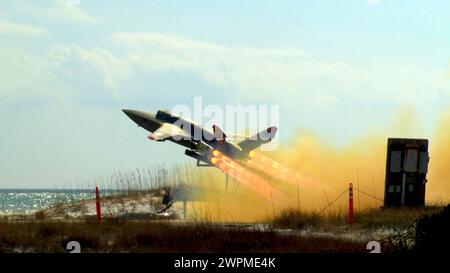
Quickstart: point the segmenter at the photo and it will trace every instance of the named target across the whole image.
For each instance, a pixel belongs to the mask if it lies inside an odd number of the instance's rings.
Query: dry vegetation
[[[34,215],[13,215],[0,218],[0,252],[66,252],[66,246],[69,241],[79,241],[83,252],[265,252],[334,253],[343,253],[366,252],[366,241],[357,240],[347,237],[333,236],[342,232],[342,226],[349,234],[358,231],[363,233],[379,229],[390,229],[399,232],[385,238],[383,252],[408,250],[410,243],[416,235],[412,229],[417,220],[441,212],[444,206],[437,206],[424,208],[366,209],[355,213],[353,228],[347,227],[347,212],[338,210],[321,212],[285,210],[264,222],[271,223],[260,228],[254,225],[250,228],[243,225],[223,225],[209,221],[197,222],[188,222],[176,221],[174,217],[165,218],[151,217],[147,214],[143,217],[136,218],[116,217],[106,217],[100,225],[93,216],[76,218],[68,217],[67,208],[82,211],[90,200],[82,200],[68,204],[56,204],[53,208],[36,212]],[[109,181],[101,187],[114,190],[112,194],[102,196],[104,202],[125,208],[125,202],[149,196],[159,196],[161,189],[197,179],[188,167],[171,166],[153,169],[133,170],[126,172],[118,172],[100,181]],[[309,231],[326,231],[333,235],[325,237],[309,235]],[[50,215],[63,215],[56,219]],[[307,234],[297,232],[307,230]],[[287,230],[295,232],[282,232]],[[155,207],[159,204],[151,204]]]
[[[93,220],[73,222],[61,221],[32,221],[16,222],[0,221],[0,252],[65,252],[66,243],[73,240],[80,242],[83,252],[247,252],[300,252],[304,253],[343,252],[364,252],[365,244],[337,239],[312,238],[292,235],[283,235],[270,230],[249,230],[243,227],[227,227],[202,223],[181,224],[167,222],[163,223],[156,221],[126,221],[115,219],[108,219],[99,225]]]
[[[295,210],[287,210],[282,212],[271,220],[272,226],[276,228],[300,230],[321,231],[331,232],[335,237],[339,234],[346,233],[355,236],[361,236],[369,240],[376,240],[381,243],[384,252],[436,251],[442,250],[444,245],[450,244],[450,236],[449,232],[450,224],[450,205],[445,206],[436,206],[421,208],[401,208],[379,209],[368,209],[355,214],[354,223],[351,227],[347,223],[348,219],[346,214],[341,211],[331,212],[324,214],[313,212],[303,212]]]
[[[362,210],[361,212],[355,212],[354,219],[354,228],[369,229],[388,228],[401,229],[405,229],[411,226],[420,218],[424,215],[429,215],[441,211],[444,206],[432,206],[423,208],[395,208],[383,209],[375,208]],[[314,228],[320,228],[326,230],[332,230],[337,227],[347,225],[348,215],[346,211],[337,210],[324,213],[309,211],[308,212],[291,209],[280,212],[277,216],[270,220],[274,227],[295,229]]]
[[[347,215],[342,212],[324,214],[291,210],[286,210],[272,220],[272,228],[260,228],[250,225],[225,225],[207,222],[190,222],[169,220],[109,218],[105,218],[101,224],[97,223],[95,217],[87,217],[77,220],[51,221],[41,211],[33,217],[18,219],[4,217],[0,219],[0,252],[66,252],[67,241],[79,241],[83,252],[235,252],[288,252],[311,253],[359,253],[366,252],[366,242],[347,238],[313,236],[306,234],[280,232],[280,229],[302,230],[307,229],[332,231],[341,226],[346,226]],[[351,230],[367,230],[388,227],[406,231],[405,233],[393,234],[383,241],[383,252],[408,251],[410,247],[410,242],[416,235],[415,230],[408,229],[419,219],[440,213],[443,207],[431,208],[367,210],[355,215],[355,223]]]

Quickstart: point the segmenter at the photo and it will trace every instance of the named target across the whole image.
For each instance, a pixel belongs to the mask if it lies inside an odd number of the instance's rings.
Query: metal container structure
[[[426,139],[415,139],[389,138],[387,145],[386,175],[385,182],[385,190],[384,207],[411,206],[425,206],[425,195],[429,158],[428,147],[429,141]]]

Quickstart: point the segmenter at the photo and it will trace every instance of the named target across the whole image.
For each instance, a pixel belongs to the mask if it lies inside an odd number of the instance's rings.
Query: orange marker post
[[[102,215],[101,214],[101,210],[100,195],[98,186],[96,186],[96,208],[98,224],[102,223],[101,222]]]
[[[354,221],[353,216],[353,185],[351,182],[349,185],[349,203],[348,210],[349,208],[348,217],[348,223],[351,227],[352,226]]]

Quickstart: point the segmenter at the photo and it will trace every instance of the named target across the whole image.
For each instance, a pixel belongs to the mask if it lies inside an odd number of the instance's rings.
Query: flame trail
[[[293,170],[283,164],[268,157],[264,156],[259,153],[251,152],[250,155],[252,159],[248,162],[248,166],[254,168],[280,180],[288,182],[295,185],[305,186],[326,187],[323,183],[313,178],[303,174],[298,171]]]
[[[426,198],[427,204],[448,204],[450,200],[449,166],[450,144],[450,108],[439,116],[438,126],[434,132],[424,132],[418,122],[420,115],[415,115],[410,111],[394,113],[395,120],[388,122],[381,128],[374,128],[357,136],[348,139],[348,143],[338,147],[327,138],[323,138],[308,129],[302,130],[291,140],[270,154],[270,159],[266,153],[252,153],[248,167],[234,162],[217,166],[223,160],[215,159],[215,165],[224,172],[228,172],[241,185],[245,185],[242,190],[232,194],[225,193],[221,184],[211,183],[222,175],[218,172],[205,170],[202,182],[220,190],[214,191],[206,191],[212,213],[217,219],[235,221],[260,221],[277,212],[290,208],[312,211],[321,211],[352,182],[361,190],[382,199],[384,195],[386,158],[386,140],[390,137],[430,138],[430,159]],[[380,201],[362,194],[359,198],[355,198],[355,205],[362,208],[380,208]],[[347,198],[340,198],[330,209],[338,212],[348,207]],[[270,201],[270,192],[273,188],[283,193],[282,198],[272,197],[273,202]],[[262,179],[245,178],[245,170]],[[254,190],[260,184],[268,187],[268,189]]]
[[[211,159],[211,162],[225,173],[229,175],[243,185],[256,192],[263,197],[267,199],[278,199],[282,197],[282,195],[280,191],[274,188],[274,186],[268,181],[249,171],[233,160],[221,154],[215,152],[212,154],[216,156]]]

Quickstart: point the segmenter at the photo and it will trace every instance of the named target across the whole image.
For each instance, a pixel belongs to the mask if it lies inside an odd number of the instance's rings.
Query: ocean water
[[[59,203],[65,203],[77,201],[84,199],[91,199],[95,198],[95,190],[72,190],[50,189],[0,189],[0,214],[17,213],[30,213],[53,206]],[[109,194],[112,192],[102,191],[102,197]]]

